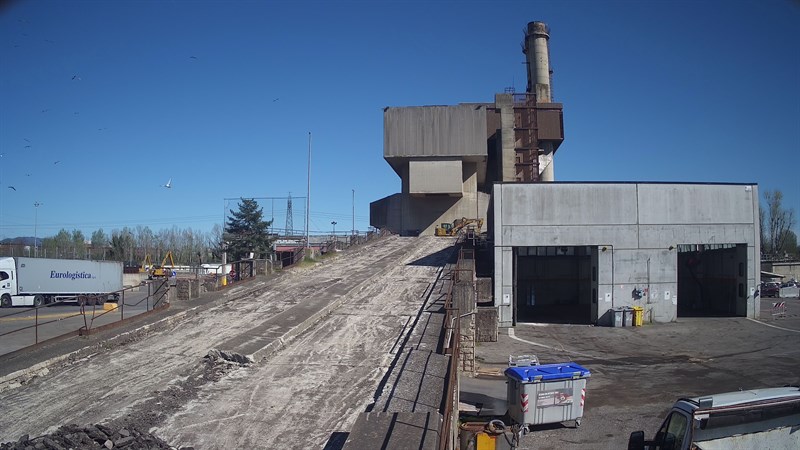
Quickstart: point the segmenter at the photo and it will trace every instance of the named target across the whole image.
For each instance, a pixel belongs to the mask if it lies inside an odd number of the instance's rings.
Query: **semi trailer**
[[[21,306],[40,306],[55,302],[75,302],[79,304],[93,304],[116,300],[123,287],[123,266],[122,262],[82,260],[15,257],[2,257],[0,261],[0,307]]]

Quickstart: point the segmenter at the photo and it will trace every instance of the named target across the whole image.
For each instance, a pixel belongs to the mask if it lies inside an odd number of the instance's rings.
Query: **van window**
[[[662,450],[677,450],[683,448],[683,442],[688,430],[688,417],[678,412],[672,412],[657,436],[658,443],[658,448]]]
[[[9,279],[10,277],[8,273],[4,271],[0,271],[0,281],[3,280]]]

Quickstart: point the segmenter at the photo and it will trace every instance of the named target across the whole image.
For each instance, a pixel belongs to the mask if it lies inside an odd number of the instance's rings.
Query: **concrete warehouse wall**
[[[746,256],[746,308],[735,312],[748,317],[757,317],[759,311],[751,294],[760,281],[760,254],[757,185],[728,184],[611,183],[516,183],[496,184],[493,189],[494,212],[495,270],[494,293],[495,304],[499,306],[501,326],[512,326],[514,295],[514,247],[579,246],[597,247],[598,268],[597,319],[611,307],[632,305],[631,290],[648,282],[650,288],[646,302],[645,318],[658,322],[674,321],[677,316],[677,245],[682,244],[741,244]]]
[[[795,261],[791,262],[761,262],[761,270],[782,275],[786,277],[780,281],[785,282],[791,279],[800,280],[800,261]]]

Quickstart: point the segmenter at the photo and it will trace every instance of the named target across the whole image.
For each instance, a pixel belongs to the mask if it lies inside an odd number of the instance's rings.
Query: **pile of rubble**
[[[23,435],[17,442],[0,443],[0,450],[54,450],[87,449],[109,450],[114,449],[139,450],[175,450],[176,448],[149,433],[142,433],[135,429],[122,428],[116,429],[100,424],[95,425],[79,426],[74,424],[61,426],[58,430],[47,435],[31,438],[27,435]],[[178,450],[193,450],[193,447],[182,447]]]

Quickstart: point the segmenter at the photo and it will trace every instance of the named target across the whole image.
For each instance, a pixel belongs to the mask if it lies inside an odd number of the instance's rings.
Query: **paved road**
[[[146,300],[147,291],[145,287],[125,290],[124,307],[106,313],[102,306],[86,306],[83,310],[73,303],[55,303],[38,308],[22,307],[0,308],[0,355],[10,353],[42,341],[76,331],[83,327],[94,327],[103,325],[119,320],[124,317],[129,317],[140,314],[151,308],[152,304]]]
[[[582,425],[579,429],[567,428],[557,424],[540,426],[522,439],[522,449],[614,449],[625,448],[631,431],[644,430],[648,437],[654,434],[667,410],[677,398],[745,389],[800,384],[800,299],[783,299],[789,309],[784,317],[771,316],[773,299],[762,300],[762,319],[758,321],[744,318],[681,318],[677,323],[649,325],[639,328],[613,328],[567,325],[519,325],[514,331],[514,337],[502,333],[497,343],[481,343],[477,349],[481,373],[498,373],[506,367],[509,354],[536,354],[542,363],[575,361],[590,369],[592,374],[588,382],[585,413]],[[505,411],[505,379],[480,378],[462,381],[462,401],[479,402],[499,411]]]
[[[81,423],[96,423],[112,420],[128,422],[145,429],[155,426],[158,435],[176,445],[193,445],[199,448],[320,448],[350,427],[372,398],[399,342],[408,330],[408,322],[424,302],[424,295],[439,269],[437,258],[426,258],[452,243],[451,238],[412,238],[388,237],[337,257],[310,269],[294,271],[269,281],[256,281],[226,290],[223,296],[231,300],[180,320],[168,329],[109,350],[36,379],[23,386],[0,393],[0,441],[15,440],[25,432],[35,436],[52,430],[66,421]],[[289,335],[314,314],[309,304],[337,306],[312,328],[286,343],[280,337]],[[257,363],[244,366],[217,359],[204,358],[212,348],[256,358]]]

